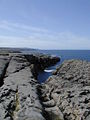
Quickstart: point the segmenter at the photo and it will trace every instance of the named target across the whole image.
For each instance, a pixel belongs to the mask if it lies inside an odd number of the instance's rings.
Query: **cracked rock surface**
[[[37,87],[38,83],[37,82],[33,77],[32,73],[31,72],[30,64],[23,55],[13,55],[9,63],[9,65],[6,71],[5,77],[3,79],[4,83],[0,89],[0,120],[45,120],[45,118],[43,116],[42,109],[42,105],[40,103],[37,92]],[[2,70],[4,65],[2,65],[7,63],[7,59],[5,62],[4,59],[1,65],[0,63],[0,70]]]
[[[67,60],[59,67],[57,69],[49,79],[44,83],[46,84],[42,84],[41,89],[40,87],[42,95],[41,98],[43,102],[43,107],[44,105],[45,110],[49,116],[51,120],[90,120],[90,62],[88,62],[80,60]]]

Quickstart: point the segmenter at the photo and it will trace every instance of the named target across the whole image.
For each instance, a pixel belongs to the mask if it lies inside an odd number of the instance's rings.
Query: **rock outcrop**
[[[49,65],[53,64],[55,63],[55,59],[57,59],[58,58],[47,56],[48,57],[44,56],[43,57],[35,55],[31,55],[15,54],[11,54],[5,55],[4,53],[4,57],[2,54],[0,57],[0,81],[1,85],[0,90],[0,120],[46,120],[44,111],[43,107],[39,98],[39,94],[37,88],[39,87],[39,83],[38,82],[35,78],[34,73],[34,71],[36,76],[36,72],[37,74],[39,70],[42,70]],[[57,63],[57,60],[56,61]],[[52,61],[54,62],[51,62]]]
[[[32,72],[35,77],[37,78],[38,72],[42,71],[46,68],[50,66],[55,64],[60,61],[60,58],[56,56],[52,56],[41,54],[33,54],[29,55],[25,55],[26,59],[32,64],[31,67]]]
[[[50,118],[50,120],[90,120],[90,62],[88,62],[80,60],[70,60],[66,61],[61,65],[57,69],[53,74],[45,83],[44,85],[43,83],[40,89],[41,91],[41,98],[43,102],[43,106],[44,106],[46,112]]]

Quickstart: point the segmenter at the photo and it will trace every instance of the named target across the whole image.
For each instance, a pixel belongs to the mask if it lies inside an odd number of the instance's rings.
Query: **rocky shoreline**
[[[44,108],[50,118],[50,120],[90,120],[90,62],[88,62],[80,60],[67,60],[69,61],[65,61],[60,67],[59,66],[55,72],[54,70],[53,76],[49,77],[49,79],[43,84],[42,85],[40,91],[41,89],[41,95],[42,93],[41,100],[42,98]]]
[[[29,55],[17,53],[11,53],[9,54],[0,54],[0,86],[1,84],[0,91],[0,120],[45,120],[47,119],[45,115],[44,109],[40,100],[39,95],[37,88],[40,86],[36,78],[37,75],[40,70],[43,70],[50,65],[54,64],[60,60],[58,57],[54,57],[43,55],[33,55],[35,54]]]
[[[27,55],[29,54],[13,53],[9,53],[7,54],[0,54],[0,94],[0,120],[90,120],[90,62],[88,62],[80,60],[68,60],[63,62],[53,73],[53,75],[48,78],[45,83],[41,84],[39,84],[37,80],[37,76],[39,71],[42,71],[47,67],[56,63],[61,59],[57,57],[39,54],[33,54]]]

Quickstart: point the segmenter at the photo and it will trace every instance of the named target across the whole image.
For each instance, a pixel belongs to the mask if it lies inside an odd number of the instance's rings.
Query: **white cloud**
[[[14,37],[8,36],[0,36],[0,46],[2,47],[6,47],[4,46],[9,47],[26,47],[33,48],[48,49],[90,49],[90,40],[85,38],[76,37],[74,38],[73,36],[72,40],[69,35],[67,39],[67,36],[65,39],[62,35],[60,36],[61,35],[57,36],[54,36],[50,37],[52,36],[47,36],[43,38],[43,35],[39,36],[40,37],[33,35],[35,36],[25,37],[26,38],[20,37],[16,37],[12,36]],[[61,38],[63,37],[63,39]]]
[[[24,31],[22,30],[26,31],[24,30],[28,31],[41,32],[50,32],[46,29],[35,27],[32,26],[19,23],[13,23],[3,20],[4,21],[0,21],[0,27],[1,29],[14,30],[19,30],[17,31],[21,30]]]
[[[30,26],[18,23],[10,23],[6,21],[1,21],[0,23],[0,27],[1,31],[3,29],[8,31],[6,32],[10,32],[9,33],[13,31],[14,34],[15,30],[18,34],[20,33],[20,35],[12,35],[13,34],[6,36],[8,35],[4,35],[0,34],[0,46],[3,47],[27,47],[32,48],[49,49],[90,49],[90,39],[88,38],[83,37],[79,36],[76,35],[70,32],[63,32],[59,33],[53,32],[43,28],[42,29],[40,28]],[[26,34],[23,38],[23,31],[24,31],[29,34]]]

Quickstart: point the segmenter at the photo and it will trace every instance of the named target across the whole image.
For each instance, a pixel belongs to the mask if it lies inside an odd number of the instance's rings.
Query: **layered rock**
[[[7,56],[5,55],[4,57],[0,56],[0,76],[1,76],[0,80],[4,82],[0,88],[0,120],[43,120],[47,119],[44,115],[44,111],[43,107],[39,98],[39,94],[37,90],[37,89],[39,85],[38,81],[35,78],[34,74],[33,73],[35,69],[36,71],[35,67],[36,65],[37,71],[34,73],[37,73],[41,68],[37,66],[40,66],[42,60],[42,67],[45,68],[46,66],[44,63],[46,62],[44,61],[48,59],[47,64],[50,65],[52,64],[48,64],[49,60],[51,61],[51,59],[53,60],[54,59],[49,56],[48,55],[45,59],[43,55],[43,61],[41,57],[37,57],[36,55],[30,55],[30,57],[22,54],[9,54],[9,56]],[[33,57],[34,56],[34,60]]]
[[[0,89],[1,94],[0,97],[0,119],[2,120],[6,119],[11,120],[11,119],[18,120],[44,120],[44,118],[42,114],[42,105],[41,105],[38,97],[37,90],[36,88],[38,84],[36,80],[33,77],[30,68],[30,63],[21,55],[22,56],[18,55],[20,56],[13,56],[11,60],[7,69],[5,78],[4,79],[4,84]]]
[[[60,67],[59,66],[55,72],[54,70],[54,75],[50,77],[49,78],[45,83],[46,84],[42,84],[41,89],[40,88],[42,94],[41,98],[43,102],[43,106],[44,106],[46,112],[50,118],[52,120],[90,120],[90,62],[88,62],[80,60],[67,60],[69,61],[65,61]]]

